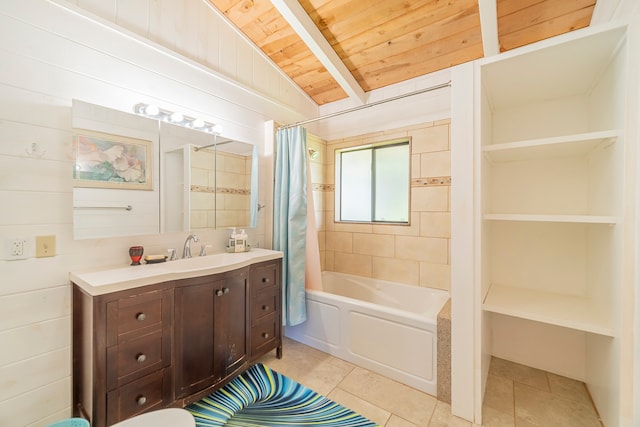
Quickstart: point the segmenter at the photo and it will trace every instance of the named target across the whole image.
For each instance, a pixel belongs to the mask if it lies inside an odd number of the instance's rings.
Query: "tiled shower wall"
[[[251,178],[251,171],[252,161],[251,156],[245,156],[236,154],[217,152],[216,157],[216,228],[237,226],[244,227],[248,227],[250,220]]]
[[[214,164],[215,160],[215,154],[213,150],[205,149],[197,151],[192,146],[191,151],[191,164],[190,201],[191,205],[190,216],[190,229],[195,230],[215,227],[215,168]]]
[[[450,290],[450,196],[451,178],[450,155],[450,119],[326,142],[309,136],[308,147],[321,152],[317,159],[311,161],[311,170],[316,218],[318,227],[322,269],[422,286]],[[407,137],[411,137],[411,207],[410,226],[336,223],[334,219],[335,173],[335,150],[343,148]]]
[[[247,227],[250,221],[251,175],[252,158],[248,156],[221,152],[216,153],[212,150],[201,150],[197,152],[192,149],[191,178],[191,230],[212,228]]]

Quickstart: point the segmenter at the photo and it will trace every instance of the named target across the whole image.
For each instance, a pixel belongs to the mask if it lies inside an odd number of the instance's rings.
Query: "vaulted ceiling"
[[[365,102],[366,92],[496,53],[509,50],[544,39],[588,26],[595,7],[595,0],[498,0],[494,2],[484,0],[208,0],[220,11],[319,105],[350,97]]]

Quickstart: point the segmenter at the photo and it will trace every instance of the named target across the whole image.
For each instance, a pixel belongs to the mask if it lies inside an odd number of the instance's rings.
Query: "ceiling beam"
[[[282,15],[327,70],[347,94],[351,98],[357,100],[359,104],[365,104],[367,97],[364,91],[353,76],[301,5],[295,0],[271,0],[272,4]]]
[[[496,0],[478,0],[479,6],[480,21],[482,38],[483,45],[484,57],[488,57],[496,55],[500,53],[498,34],[497,11],[497,4]]]

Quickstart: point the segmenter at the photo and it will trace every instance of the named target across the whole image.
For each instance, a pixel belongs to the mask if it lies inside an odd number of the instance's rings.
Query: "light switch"
[[[50,235],[48,236],[36,236],[36,258],[46,257],[50,257],[55,256],[56,248],[56,235]]]

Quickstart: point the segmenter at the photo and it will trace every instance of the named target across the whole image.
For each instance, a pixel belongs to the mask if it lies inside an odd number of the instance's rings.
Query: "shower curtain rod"
[[[382,104],[393,101],[416,95],[421,94],[451,86],[451,81],[448,82],[405,94],[362,105],[333,113],[318,117],[285,125],[278,127],[278,130],[285,129],[322,120],[357,111]]]
[[[196,152],[202,149],[213,147],[215,146],[227,144],[232,142],[234,141],[224,141],[219,143],[215,142],[214,143],[202,146],[195,147],[194,149]]]

